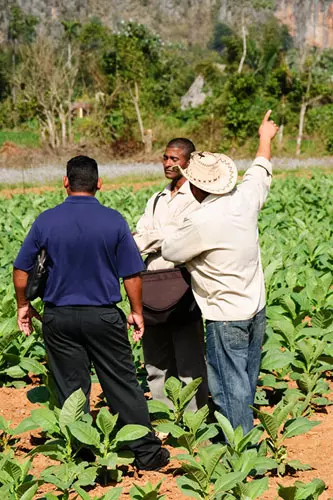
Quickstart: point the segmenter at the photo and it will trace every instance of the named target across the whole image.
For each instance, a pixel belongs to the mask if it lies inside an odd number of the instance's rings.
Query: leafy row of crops
[[[329,380],[333,364],[333,252],[332,246],[333,218],[333,178],[327,175],[315,174],[310,179],[293,177],[275,181],[260,220],[261,244],[267,291],[268,328],[264,345],[260,379],[256,399],[256,413],[260,423],[245,437],[240,429],[233,430],[225,418],[216,412],[213,422],[207,406],[194,413],[185,410],[197,388],[198,380],[183,388],[176,379],[170,379],[166,385],[166,392],[172,403],[172,410],[159,401],[150,401],[148,407],[157,430],[169,433],[168,443],[179,449],[182,472],[176,481],[183,494],[200,499],[258,499],[268,487],[268,476],[272,474],[284,475],[297,470],[305,470],[312,466],[289,458],[285,444],[289,438],[306,432],[316,425],[315,412],[331,404]],[[85,486],[122,479],[120,466],[131,464],[133,457],[123,450],[125,444],[147,431],[137,426],[119,429],[116,420],[104,407],[99,411],[96,421],[83,413],[83,397],[79,390],[71,396],[61,411],[56,406],[45,359],[45,352],[39,328],[32,336],[25,338],[16,330],[15,305],[11,276],[12,262],[28,229],[38,213],[62,201],[63,192],[34,196],[20,195],[0,202],[0,385],[19,387],[30,382],[31,373],[40,377],[41,385],[28,392],[29,400],[41,403],[40,409],[34,411],[15,428],[0,417],[0,492],[1,498],[32,500],[41,484],[54,484],[58,496],[50,493],[43,498],[67,498],[75,491],[78,498],[89,499]],[[103,203],[120,211],[133,229],[149,197],[157,187],[136,192],[126,188],[97,195]],[[31,456],[42,454],[57,460],[59,464],[45,469],[40,478],[30,475],[31,460],[28,456],[24,465],[15,459],[15,443],[22,432],[37,428],[42,429],[43,443],[30,452]],[[293,488],[279,488],[280,497],[288,499],[317,499],[326,485],[318,478],[308,484],[296,483]],[[154,487],[148,484],[145,488],[133,487],[130,497],[138,499],[159,498],[159,484]],[[139,376],[143,382],[141,346],[134,346],[134,353]],[[79,449],[88,445],[94,457],[94,463],[82,461]],[[102,497],[106,500],[119,498],[122,486],[112,489]],[[207,440],[214,442],[223,431],[228,440],[228,445],[214,444],[204,446]]]

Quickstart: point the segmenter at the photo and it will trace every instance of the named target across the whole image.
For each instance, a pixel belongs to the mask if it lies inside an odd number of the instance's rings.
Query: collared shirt
[[[201,207],[186,218],[182,227],[167,236],[162,246],[162,256],[176,264],[186,262],[191,278],[194,295],[205,319],[219,321],[233,321],[250,319],[265,306],[265,294],[264,279],[260,256],[257,222],[259,212],[263,205],[270,188],[272,171],[270,162],[262,157],[258,157],[244,175],[243,182],[226,195],[210,195],[201,203]]]
[[[145,267],[125,219],[115,210],[105,207],[93,196],[69,196],[63,203],[40,214],[33,224],[24,242],[14,263],[14,267],[28,272],[32,269],[38,253],[41,248],[45,248],[49,263],[47,284],[43,300],[56,306],[75,305],[90,305],[94,306],[105,305],[119,302],[121,298],[119,282],[119,277],[127,277],[142,271]]]
[[[163,259],[161,252],[161,246],[167,234],[173,231],[178,224],[182,224],[185,217],[194,210],[200,207],[200,203],[198,203],[192,194],[189,183],[187,180],[173,196],[171,192],[171,183],[160,193],[155,193],[148,201],[144,214],[137,223],[136,232],[134,238],[141,253],[149,255],[146,262],[148,270],[153,270],[170,268],[174,267],[174,264]],[[159,197],[154,210],[154,205],[157,195]]]

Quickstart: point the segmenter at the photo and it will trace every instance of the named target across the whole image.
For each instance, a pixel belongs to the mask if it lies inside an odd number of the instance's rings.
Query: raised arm
[[[270,109],[265,115],[263,120],[259,128],[259,144],[257,152],[256,157],[263,157],[270,161],[271,155],[271,141],[275,136],[279,129],[277,125],[276,125],[274,121],[269,119],[272,111]]]
[[[271,142],[278,130],[278,128],[274,121],[270,120],[271,110],[269,110],[265,115],[258,132],[259,136],[259,144],[255,160],[251,166],[246,172],[243,178],[243,182],[238,186],[238,192],[247,199],[249,204],[254,207],[255,210],[259,211],[262,207],[269,191],[272,178],[272,167],[270,162],[271,152]]]

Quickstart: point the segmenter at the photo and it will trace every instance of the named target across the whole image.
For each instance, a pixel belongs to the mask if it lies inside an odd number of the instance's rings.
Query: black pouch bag
[[[142,273],[143,282],[142,287],[143,313],[145,324],[148,326],[155,326],[161,324],[169,323],[185,324],[200,318],[202,314],[196,303],[191,289],[190,276],[185,267],[175,267],[177,268],[152,271],[146,271]]]
[[[40,253],[38,255],[35,263],[33,269],[29,272],[26,290],[25,295],[30,302],[38,297],[43,298],[48,274],[46,266],[47,255],[45,249],[41,249]]]

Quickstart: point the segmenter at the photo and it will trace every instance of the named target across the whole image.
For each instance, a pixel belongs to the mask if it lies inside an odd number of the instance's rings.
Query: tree
[[[307,52],[304,58],[304,65],[296,67],[298,84],[298,88],[300,96],[301,104],[299,111],[299,119],[298,132],[296,144],[296,156],[300,155],[307,109],[317,103],[327,101],[332,101],[332,87],[331,74],[320,67],[320,61],[323,55],[322,51],[314,47],[311,48],[307,47]]]
[[[21,8],[17,6],[13,6],[10,10],[8,29],[8,40],[11,45],[12,51],[12,99],[15,106],[16,98],[15,77],[16,71],[17,47],[19,43],[31,43],[34,39],[36,35],[36,27],[39,22],[37,17],[25,14]]]
[[[141,88],[146,86],[149,78],[153,75],[155,66],[159,65],[162,48],[162,43],[160,37],[150,32],[146,26],[132,22],[124,23],[120,32],[113,34],[112,39],[113,48],[105,57],[106,68],[112,88],[119,86],[126,90],[134,108],[139,129],[142,143],[146,145],[146,135],[143,123],[140,99]]]
[[[21,48],[22,60],[17,77],[18,86],[21,90],[23,98],[29,101],[35,101],[37,105],[37,117],[40,124],[42,136],[52,149],[58,148],[61,145],[66,147],[68,136],[68,124],[71,114],[71,103],[68,97],[72,95],[74,91],[78,67],[78,58],[77,56],[69,69],[66,63],[66,53],[58,49],[49,39],[39,38],[35,43]]]
[[[65,34],[65,38],[67,41],[67,64],[70,69],[72,62],[72,43],[75,38],[77,38],[78,34],[78,30],[81,26],[80,22],[74,21],[62,21],[61,23],[64,28]]]

